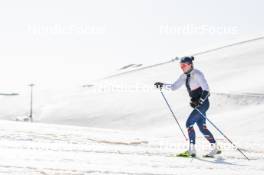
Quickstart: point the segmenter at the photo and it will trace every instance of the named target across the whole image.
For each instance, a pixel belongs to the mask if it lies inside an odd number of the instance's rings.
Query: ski
[[[173,157],[186,158],[199,159],[203,160],[201,159],[222,159],[224,158],[220,155],[218,155],[221,153],[217,153],[219,154],[213,156],[207,154],[200,156],[195,155],[197,154],[193,155],[190,155],[188,151],[185,152],[177,154],[170,155]]]

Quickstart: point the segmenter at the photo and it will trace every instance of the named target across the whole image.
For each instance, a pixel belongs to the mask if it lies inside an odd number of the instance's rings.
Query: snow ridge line
[[[239,100],[239,103],[242,104],[263,104],[264,102],[264,94],[250,93],[212,93],[210,94],[226,98],[235,100]]]
[[[248,97],[255,98],[264,99],[264,94],[260,93],[229,93],[217,92],[213,92],[212,94],[225,96],[229,96],[242,97]]]
[[[233,43],[223,46],[218,47],[213,49],[210,49],[203,51],[191,54],[189,55],[196,56],[197,56],[209,53],[220,50],[231,47],[239,45],[241,45],[256,41],[264,39],[264,36],[260,36],[262,37],[258,37],[251,39],[246,40]],[[177,60],[176,58],[172,59],[168,61],[143,67],[136,69],[125,72],[119,73],[105,77],[98,80],[104,80],[109,79],[123,75],[124,75],[135,72],[160,66],[171,63]]]

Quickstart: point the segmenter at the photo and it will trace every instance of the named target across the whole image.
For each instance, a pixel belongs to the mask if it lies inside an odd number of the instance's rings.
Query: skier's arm
[[[196,75],[197,82],[198,82],[203,91],[200,99],[202,102],[206,100],[209,96],[210,95],[209,90],[209,86],[206,79],[205,78],[203,73],[201,72],[197,72]]]
[[[172,90],[176,90],[182,86],[184,84],[185,80],[184,75],[182,75],[172,84],[164,84],[166,87]]]

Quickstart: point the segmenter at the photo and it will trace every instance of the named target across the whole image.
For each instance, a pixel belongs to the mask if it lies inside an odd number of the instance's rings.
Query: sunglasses
[[[190,64],[185,63],[181,63],[180,66],[181,68],[185,68],[190,66]]]

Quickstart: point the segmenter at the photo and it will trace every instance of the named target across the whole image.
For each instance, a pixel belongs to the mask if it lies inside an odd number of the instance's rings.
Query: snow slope
[[[153,83],[157,81],[174,82],[181,72],[178,66],[178,62],[172,62],[160,66],[133,72],[96,82],[94,87],[88,88],[84,88],[74,92],[70,95],[63,96],[59,98],[51,105],[46,105],[40,114],[40,121],[52,123],[74,124],[84,126],[99,127],[115,129],[117,128],[130,130],[147,129],[164,127],[166,128],[170,126],[174,129],[174,122],[171,118],[170,114],[159,92],[153,88]],[[195,66],[204,72],[209,82],[212,93],[211,100],[211,108],[208,113],[210,117],[218,122],[223,123],[228,128],[241,126],[231,121],[246,121],[247,116],[233,116],[228,118],[228,122],[215,117],[216,115],[241,110],[246,110],[245,107],[254,109],[263,104],[264,84],[264,80],[260,78],[263,74],[264,62],[264,39],[259,41],[251,42],[199,56],[195,62]],[[184,86],[181,90],[173,92],[164,92],[183,125],[187,115],[191,110],[188,104],[188,97]],[[261,107],[258,111],[252,110],[258,114],[263,112]],[[263,127],[255,129],[263,132]],[[259,123],[258,119],[251,122]],[[252,118],[258,118],[258,116],[249,116]],[[232,125],[228,126],[230,122]]]
[[[174,154],[185,149],[187,145],[158,90],[153,87],[154,81],[174,82],[181,73],[177,62],[170,62],[149,68],[109,77],[91,84],[94,86],[59,89],[36,89],[35,110],[35,119],[38,123],[27,123],[13,122],[4,120],[0,121],[0,150],[2,154],[0,166],[0,174],[158,174],[162,175],[169,174],[202,174],[206,173],[213,174],[263,174],[264,170],[264,133],[262,122],[264,115],[264,81],[262,77],[264,73],[264,40],[258,40],[251,42],[245,43],[197,56],[195,63],[196,68],[203,70],[209,82],[211,90],[211,106],[207,116],[232,139],[252,160],[247,161],[215,130],[209,125],[223,150],[223,155],[215,159],[186,159],[174,158]],[[184,128],[186,118],[192,109],[188,106],[189,99],[184,87],[176,92],[164,91],[166,96],[181,124]],[[2,106],[0,110],[1,118],[14,120],[15,116],[24,114],[27,109],[28,103],[26,94],[21,96],[9,98],[1,97]],[[208,150],[208,145],[199,132],[197,131],[199,156]],[[73,126],[65,126],[60,124],[71,125]]]

